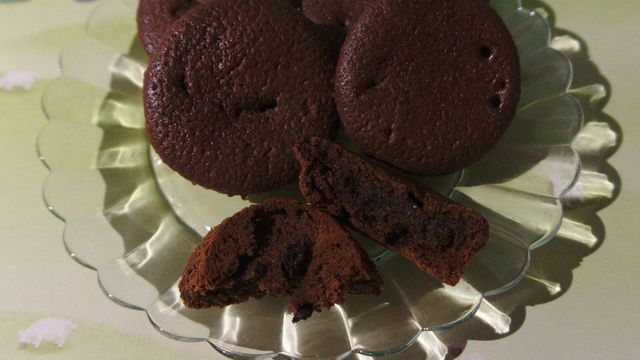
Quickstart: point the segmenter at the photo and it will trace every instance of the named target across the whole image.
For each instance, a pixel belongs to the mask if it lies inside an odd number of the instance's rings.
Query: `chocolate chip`
[[[498,96],[494,96],[491,100],[491,106],[496,109],[500,108],[502,105],[502,99]]]
[[[409,234],[409,230],[405,228],[397,228],[393,230],[386,236],[386,240],[385,244],[389,246],[394,246],[398,245],[407,239]]]
[[[483,46],[480,48],[480,52],[481,56],[487,59],[491,58],[493,54],[493,52],[489,46]]]
[[[260,240],[265,238],[271,236],[273,227],[275,222],[273,217],[281,213],[271,212],[266,212],[262,209],[258,209],[255,214],[251,221],[253,226],[254,235],[257,240]]]
[[[289,280],[298,282],[304,278],[311,260],[311,249],[306,244],[294,244],[296,245],[291,245],[285,249],[282,255],[282,264],[284,272]]]
[[[269,110],[273,109],[277,107],[277,100],[275,99],[270,99],[261,102],[256,106],[259,112],[263,113]]]

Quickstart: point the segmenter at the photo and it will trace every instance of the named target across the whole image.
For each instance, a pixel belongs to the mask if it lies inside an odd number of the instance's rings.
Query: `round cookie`
[[[342,49],[336,76],[336,103],[347,134],[365,153],[413,174],[424,175],[441,175],[459,170],[478,160],[498,141],[510,124],[515,114],[520,92],[520,70],[517,49],[509,32],[497,13],[485,1],[471,0],[442,1],[438,0],[380,0],[365,11],[351,30]]]
[[[190,10],[204,2],[206,0],[140,0],[137,13],[138,36],[148,54],[152,54],[160,42],[166,30],[176,21]]]
[[[223,0],[204,5],[180,19],[167,33],[162,43],[152,58],[145,76],[144,93],[146,127],[150,143],[165,163],[188,180],[207,188],[231,195],[249,195],[264,192],[294,182],[300,170],[292,148],[299,138],[311,136],[331,138],[338,123],[332,95],[335,57],[325,36],[296,10],[284,2],[256,0]]]
[[[302,0],[302,10],[304,15],[315,23],[321,25],[351,28],[364,10],[366,6],[375,0]]]

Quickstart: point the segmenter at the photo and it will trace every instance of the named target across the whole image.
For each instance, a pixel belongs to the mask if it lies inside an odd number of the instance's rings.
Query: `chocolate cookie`
[[[138,36],[148,54],[152,54],[160,42],[164,34],[169,27],[183,15],[206,0],[140,0],[137,13]]]
[[[423,175],[439,175],[454,172],[478,160],[499,140],[510,124],[515,114],[520,92],[520,71],[517,49],[509,32],[497,13],[485,1],[473,0],[442,1],[438,0],[380,0],[369,6],[349,33],[343,47],[336,75],[336,101],[339,113],[350,139],[369,155],[411,173]]]
[[[176,21],[192,9],[203,3],[210,2],[214,0],[140,0],[137,13],[138,36],[148,54],[152,54],[160,42],[164,34],[171,26]],[[300,0],[269,0],[272,1],[284,1],[296,8],[300,7]]]
[[[152,58],[145,77],[144,100],[147,132],[152,146],[167,165],[192,182],[230,195],[249,195],[268,191],[294,181],[299,171],[292,148],[296,141],[304,136],[332,137],[336,129],[337,117],[332,96],[335,55],[325,35],[286,2],[253,0],[238,1],[220,0],[201,6],[176,22]]]
[[[265,296],[291,296],[291,306],[294,316],[294,322],[308,318],[312,313],[344,302],[345,294],[380,294],[382,281],[370,259],[354,239],[329,215],[312,207],[285,200],[271,200],[261,205],[255,205],[245,209],[222,223],[210,232],[188,260],[179,287],[184,304],[192,308],[222,307]]]
[[[351,28],[362,13],[367,5],[376,0],[302,0],[302,10],[305,16],[317,24],[330,26]]]
[[[301,164],[300,189],[307,200],[313,205],[329,212],[388,248],[398,252],[415,263],[421,269],[442,282],[453,285],[459,282],[472,255],[484,246],[489,236],[489,225],[482,215],[451,200],[387,173],[382,169],[328,141],[315,138],[299,144],[296,149],[297,157]]]

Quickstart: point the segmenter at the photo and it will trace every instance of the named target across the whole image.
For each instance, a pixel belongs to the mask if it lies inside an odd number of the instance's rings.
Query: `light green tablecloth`
[[[42,203],[41,190],[47,171],[36,157],[35,146],[36,136],[46,121],[40,110],[40,96],[45,83],[57,75],[57,56],[63,44],[83,32],[84,21],[93,4],[68,0],[29,0],[10,3],[0,2],[0,75],[13,70],[28,70],[40,75],[41,79],[30,91],[0,92],[0,181],[0,267],[6,277],[0,284],[0,359],[205,359],[222,358],[205,344],[184,344],[165,338],[155,331],[142,313],[118,307],[106,298],[97,285],[95,273],[81,267],[68,257],[62,245],[62,223],[49,214]],[[640,171],[637,143],[640,139],[640,99],[637,93],[640,86],[640,76],[637,69],[640,58],[640,1],[557,0],[552,3],[560,26],[578,34],[588,43],[593,60],[611,83],[613,95],[606,110],[622,127],[624,144],[610,161],[622,179],[622,193],[614,203],[599,214],[606,230],[605,242],[575,270],[567,292],[549,303],[528,308],[520,329],[503,339],[487,341],[469,341],[461,359],[631,359],[640,357],[636,344],[640,326],[640,287],[636,278],[640,268],[637,258],[639,249]],[[71,319],[80,325],[62,351],[48,345],[40,350],[18,350],[17,332],[44,316],[58,316]]]

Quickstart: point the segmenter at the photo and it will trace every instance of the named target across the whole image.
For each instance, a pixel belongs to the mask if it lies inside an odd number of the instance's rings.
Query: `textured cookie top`
[[[169,27],[183,15],[206,0],[140,0],[137,13],[138,33],[139,38],[148,54],[152,54],[160,42],[164,34]]]
[[[293,182],[299,170],[292,149],[297,139],[307,136],[331,137],[335,129],[337,117],[332,97],[335,56],[325,36],[287,2],[252,0],[238,1],[224,0],[205,4],[190,12],[175,23],[152,58],[145,77],[144,98],[147,131],[151,144],[166,164],[192,182],[231,195],[248,195],[262,192]]]
[[[148,54],[152,54],[161,41],[166,31],[181,17],[194,8],[201,4],[214,1],[216,0],[140,0],[137,13],[138,36]],[[300,7],[299,0],[269,0],[272,1],[283,1],[296,8]]]
[[[414,174],[438,175],[456,171],[476,161],[491,148],[504,133],[514,117],[520,91],[520,71],[517,50],[509,32],[498,15],[485,1],[471,0],[444,1],[438,0],[381,0],[367,8],[349,34],[342,50],[336,77],[336,103],[348,135],[362,150],[374,157]]]
[[[271,200],[261,205],[255,205],[245,209],[225,221],[210,232],[188,260],[179,286],[182,298],[187,306],[194,308],[220,307],[245,301],[251,297],[260,298],[266,295],[275,296],[291,296],[291,306],[295,321],[308,318],[314,310],[318,311],[344,301],[345,294],[380,294],[382,281],[370,259],[358,244],[330,215],[312,207],[285,200]]]

